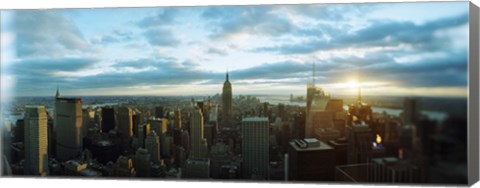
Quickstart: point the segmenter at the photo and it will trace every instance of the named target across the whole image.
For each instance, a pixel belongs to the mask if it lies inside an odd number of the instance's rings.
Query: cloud
[[[439,19],[434,21],[431,21],[421,25],[414,24],[413,22],[405,21],[377,20],[371,21],[370,25],[356,31],[352,32],[345,31],[341,32],[332,32],[327,34],[331,37],[331,41],[320,38],[304,41],[299,43],[270,46],[257,48],[252,51],[260,52],[273,52],[283,54],[305,54],[315,52],[321,50],[325,50],[338,49],[350,47],[365,47],[382,46],[380,47],[396,46],[400,44],[408,44],[420,50],[434,50],[440,48],[448,47],[451,39],[445,37],[441,38],[434,35],[436,31],[460,26],[468,23],[468,14],[463,14],[458,16]],[[322,31],[328,31],[332,29],[327,26],[322,26],[326,29]],[[310,33],[315,34],[314,30],[309,30]],[[305,31],[301,34],[307,34]],[[322,27],[317,30],[321,31]]]
[[[26,10],[15,11],[14,22],[14,31],[16,35],[15,48],[16,48],[17,56],[21,57],[42,56],[47,56],[51,55],[60,56],[64,56],[68,54],[77,54],[89,50],[89,45],[77,27],[68,19],[57,11],[51,10],[42,10],[40,11]]]
[[[85,69],[90,67],[99,61],[97,59],[89,58],[42,58],[38,59],[37,58],[33,59],[27,59],[21,60],[17,62],[11,67],[10,71],[15,75],[22,78],[22,76],[27,77],[32,77],[33,79],[37,79],[41,77],[45,77],[53,74],[59,71],[66,71],[73,72]]]
[[[209,22],[208,27],[212,29],[211,38],[217,38],[228,37],[240,33],[245,33],[253,35],[259,35],[278,36],[290,32],[293,26],[287,19],[280,17],[281,14],[277,14],[272,12],[276,6],[234,6],[232,7],[209,7],[204,10],[201,16]]]
[[[136,25],[141,28],[145,28],[163,26],[174,24],[176,21],[176,17],[178,14],[179,8],[176,8],[170,7],[168,8],[162,8],[157,12],[153,15],[149,16],[146,17],[137,22]]]
[[[466,51],[460,51],[458,52],[453,52],[447,57],[439,57],[425,58],[411,63],[401,64],[393,62],[388,62],[366,67],[360,68],[360,72],[366,77],[371,80],[386,80],[394,82],[395,81],[398,86],[407,87],[429,87],[452,86],[460,86],[467,87],[467,72],[468,68],[467,53]]]
[[[162,46],[173,47],[178,45],[182,42],[179,39],[178,40],[170,28],[159,27],[161,28],[152,28],[147,30],[143,32],[143,35],[150,44],[154,46]]]
[[[278,79],[293,78],[291,77],[298,78],[305,75],[303,74],[310,73],[312,69],[312,64],[307,64],[291,61],[287,61],[283,62],[267,63],[245,69],[231,71],[232,79],[237,79],[241,80],[246,79],[256,79],[260,78],[269,79]]]
[[[63,84],[75,79],[71,77],[58,75],[58,73],[63,71],[72,72],[83,70],[91,67],[99,61],[97,59],[87,58],[43,58],[39,59],[33,58],[31,59],[26,59],[15,62],[13,66],[9,69],[9,74],[14,76],[16,81],[14,90],[17,95],[27,95],[29,94],[34,95],[38,92],[44,91],[56,86],[56,84]]]
[[[214,47],[211,47],[207,49],[206,52],[206,53],[211,54],[223,56],[229,55],[228,54],[226,51],[226,50]]]
[[[100,36],[96,36],[94,37],[90,40],[92,44],[96,44],[105,45],[115,43],[124,42],[128,42],[138,38],[132,32],[126,31],[114,30],[114,31],[108,34]]]

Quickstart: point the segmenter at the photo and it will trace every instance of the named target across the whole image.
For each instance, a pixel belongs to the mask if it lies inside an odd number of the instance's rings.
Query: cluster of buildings
[[[305,107],[292,106],[280,104],[276,107],[265,102],[260,104],[256,99],[242,96],[237,100],[246,102],[234,104],[232,86],[227,72],[219,105],[209,99],[205,101],[192,101],[183,108],[156,106],[152,115],[138,109],[124,105],[83,108],[81,98],[62,98],[57,88],[53,113],[48,113],[45,106],[25,106],[25,115],[12,126],[10,121],[5,122],[8,128],[2,135],[3,142],[2,173],[6,175],[108,177],[129,178],[133,177],[152,178],[233,179],[299,181],[388,182],[423,183],[432,181],[429,170],[430,153],[426,152],[430,142],[427,130],[433,123],[421,120],[416,99],[406,99],[402,118],[372,112],[372,107],[362,101],[360,89],[356,103],[344,105],[343,100],[331,97],[327,92],[316,86],[314,82],[307,84]]]

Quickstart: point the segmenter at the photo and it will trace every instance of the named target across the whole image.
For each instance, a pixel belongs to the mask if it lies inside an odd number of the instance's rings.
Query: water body
[[[299,106],[305,107],[306,106],[306,102],[291,102],[288,96],[257,96],[258,99],[262,102],[268,102],[268,103],[273,105],[277,105],[281,103],[286,105]],[[445,112],[424,110],[420,112],[421,114],[427,116],[429,119],[441,122],[448,118],[448,114]],[[375,113],[382,113],[384,112],[389,115],[396,116],[398,117],[403,111],[403,109],[399,109],[380,107],[372,107],[372,111]],[[348,109],[348,105],[344,105],[344,109]]]

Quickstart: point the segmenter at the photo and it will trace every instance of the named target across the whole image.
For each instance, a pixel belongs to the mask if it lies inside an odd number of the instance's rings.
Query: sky
[[[424,2],[418,3],[305,4],[301,5],[235,6],[78,9],[19,10],[1,10],[1,91],[2,99],[18,96],[54,96],[57,86],[64,96],[113,95],[212,95],[220,92],[228,70],[234,95],[243,94],[305,95],[307,82],[312,82],[312,68],[315,63],[315,85],[334,95],[354,95],[360,85],[363,95],[408,96],[443,96],[466,97],[468,92],[468,2]]]

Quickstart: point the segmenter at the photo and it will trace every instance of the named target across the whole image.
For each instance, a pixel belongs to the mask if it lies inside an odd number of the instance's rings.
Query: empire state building
[[[222,97],[222,123],[222,127],[229,126],[229,124],[231,124],[233,114],[232,103],[232,87],[230,82],[229,81],[229,76],[227,71],[226,75],[226,79],[223,86]]]

